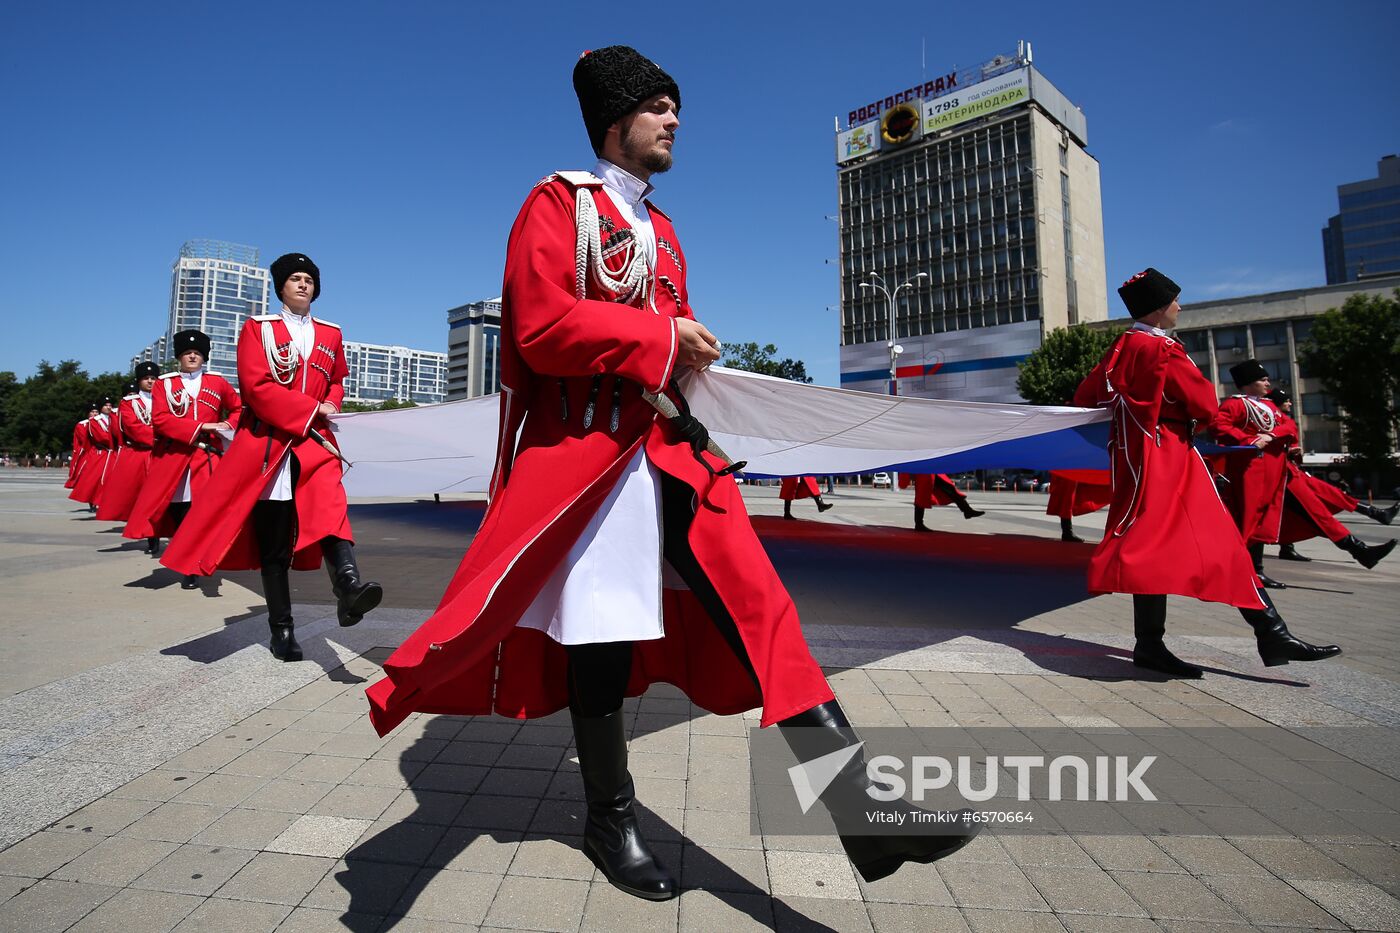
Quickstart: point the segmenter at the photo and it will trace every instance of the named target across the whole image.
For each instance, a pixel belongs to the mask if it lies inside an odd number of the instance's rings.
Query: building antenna
[[[921,37],[921,87],[927,83],[926,70],[926,37]]]

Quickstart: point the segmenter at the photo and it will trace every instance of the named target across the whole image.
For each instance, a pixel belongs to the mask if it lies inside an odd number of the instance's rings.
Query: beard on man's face
[[[640,164],[651,173],[664,173],[672,167],[674,157],[670,151],[660,147],[657,140],[643,141],[630,134],[623,137],[622,148],[624,155]],[[673,135],[666,138],[674,139]]]

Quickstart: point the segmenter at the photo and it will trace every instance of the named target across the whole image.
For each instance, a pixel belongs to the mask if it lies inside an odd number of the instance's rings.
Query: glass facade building
[[[1339,186],[1338,191],[1339,213],[1331,218],[1322,232],[1325,265],[1328,284],[1357,281],[1361,279],[1400,274],[1400,156],[1388,155],[1378,162],[1377,177]]]
[[[390,400],[411,401],[421,404],[429,404],[443,401],[446,393],[447,353],[346,341],[343,345],[349,374],[345,382],[345,401],[372,405]]]
[[[869,148],[858,159],[849,157],[851,129],[838,134],[841,386],[889,393],[891,343],[903,348],[895,365],[898,394],[989,402],[1018,402],[1016,364],[1039,347],[1043,334],[1054,328],[1108,318],[1098,162],[1085,151],[1087,129],[1083,114],[1029,64],[1029,54],[1017,60],[997,59],[998,70],[973,76],[971,89],[945,92],[919,102],[920,123],[912,130],[891,135],[888,120],[870,124]],[[1012,104],[986,105],[987,115],[946,119],[945,114],[976,100],[978,88],[990,85]],[[891,299],[873,283],[892,292],[905,281],[913,284],[895,294],[891,335]]]
[[[501,301],[500,297],[471,303],[451,309],[447,312],[449,330],[447,376],[447,399],[473,398],[498,392],[500,388]]]

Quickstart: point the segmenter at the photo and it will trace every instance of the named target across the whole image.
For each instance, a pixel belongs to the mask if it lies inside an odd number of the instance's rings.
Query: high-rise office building
[[[246,317],[266,313],[271,286],[268,270],[259,267],[259,251],[254,247],[206,239],[187,241],[182,247],[172,269],[170,300],[166,332],[132,359],[133,364],[149,360],[163,365],[168,362],[167,349],[174,333],[188,329],[198,329],[211,337],[209,368],[224,375],[237,386],[236,345],[239,331]]]
[[[894,349],[898,394],[989,402],[1018,402],[1016,364],[1040,346],[1044,333],[1059,327],[1108,318],[1098,162],[1087,151],[1086,117],[1033,66],[1029,44],[1022,42],[1015,55],[1003,55],[968,70],[948,72],[850,111],[836,138],[840,237],[841,385],[848,388],[888,393]]]
[[[1400,155],[1387,155],[1378,162],[1377,177],[1337,186],[1339,213],[1330,218],[1322,233],[1327,284],[1336,284],[1400,273]]]
[[[347,341],[342,344],[349,373],[344,384],[346,402],[373,404],[391,400],[412,401],[422,405],[444,401],[446,387],[447,353],[412,349],[400,346],[389,346]]]
[[[501,298],[472,302],[447,311],[449,330],[447,394],[448,400],[478,397],[500,391]]]

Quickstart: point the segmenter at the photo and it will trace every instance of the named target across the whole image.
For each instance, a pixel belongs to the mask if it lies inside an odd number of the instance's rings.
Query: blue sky
[[[171,264],[185,239],[209,237],[256,245],[266,263],[284,251],[306,251],[324,270],[317,315],[341,322],[349,339],[445,350],[446,308],[499,293],[505,238],[529,186],[555,168],[588,168],[592,161],[569,79],[581,50],[616,43],[633,44],[676,76],[684,98],[675,169],[657,179],[656,202],[674,218],[690,263],[690,293],[698,316],[725,341],[773,342],[829,385],[838,373],[836,242],[832,117],[916,82],[925,40],[929,75],[971,65],[1031,40],[1038,68],[1087,114],[1090,153],[1100,160],[1110,299],[1117,283],[1149,263],[1168,272],[1197,300],[1323,283],[1320,229],[1336,208],[1335,185],[1371,176],[1381,155],[1400,151],[1400,102],[1392,60],[1400,3],[1269,3],[716,3],[678,5],[351,3],[9,3],[0,10],[0,367],[27,376],[40,359],[78,358],[92,371],[119,369],[165,326]]]

